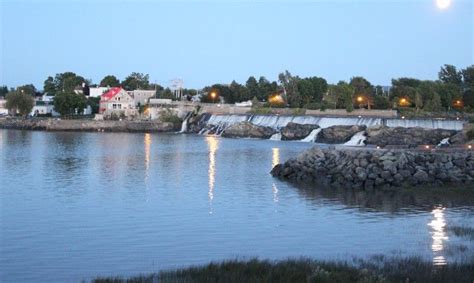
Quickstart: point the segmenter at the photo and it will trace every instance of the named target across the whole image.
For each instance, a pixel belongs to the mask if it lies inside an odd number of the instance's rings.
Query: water
[[[362,131],[357,133],[356,133],[351,139],[344,144],[344,145],[349,146],[365,146],[365,143],[364,143],[367,138],[364,131]]]
[[[321,128],[316,129],[312,130],[308,136],[301,140],[303,142],[315,142],[319,133],[321,132]]]
[[[101,275],[131,275],[231,258],[246,258],[255,256],[274,259],[302,256],[326,259],[345,259],[354,255],[363,257],[378,254],[420,255],[439,264],[445,264],[471,254],[474,248],[473,243],[450,233],[447,228],[452,225],[474,226],[473,204],[464,195],[447,201],[430,194],[420,197],[382,192],[372,193],[298,187],[272,178],[268,173],[273,166],[312,146],[308,143],[245,139],[225,139],[213,136],[161,134],[95,133],[55,133],[0,130],[0,282],[75,282]],[[468,251],[459,252],[458,245],[464,245]]]

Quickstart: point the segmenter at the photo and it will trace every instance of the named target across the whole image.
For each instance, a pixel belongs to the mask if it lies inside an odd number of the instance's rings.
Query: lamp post
[[[211,98],[213,103],[215,103],[215,100],[217,96],[217,93],[214,91],[213,90],[210,94]]]

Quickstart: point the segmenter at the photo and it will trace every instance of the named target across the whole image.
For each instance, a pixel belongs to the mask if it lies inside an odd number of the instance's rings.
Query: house
[[[137,115],[138,111],[137,111],[133,97],[126,91],[120,87],[113,87],[103,94],[101,96],[99,111],[100,114],[109,115],[113,114],[129,116]]]
[[[137,89],[139,90],[128,91],[128,95],[129,94],[133,97],[135,105],[135,106],[142,105],[142,106],[148,104],[148,101],[150,98],[155,96],[156,92],[155,90],[141,90]]]

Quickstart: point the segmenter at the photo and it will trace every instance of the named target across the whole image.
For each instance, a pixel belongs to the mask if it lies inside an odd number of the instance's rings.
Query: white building
[[[148,104],[148,100],[153,97],[155,96],[156,92],[155,90],[135,90],[131,91],[127,91],[129,95],[130,95],[134,98],[133,99],[136,107],[139,104],[143,106],[144,105]]]
[[[5,107],[6,101],[7,100],[1,99],[0,100],[0,116],[7,115],[9,114],[7,113],[9,113],[7,108]]]

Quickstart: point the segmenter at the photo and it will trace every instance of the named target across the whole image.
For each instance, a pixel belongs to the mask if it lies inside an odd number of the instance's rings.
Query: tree
[[[390,102],[386,96],[378,95],[377,94],[374,98],[374,109],[388,109],[390,106]]]
[[[230,89],[232,93],[232,97],[233,97],[235,102],[237,102],[246,101],[251,99],[249,95],[248,89],[244,86],[238,83],[234,80],[230,85]]]
[[[167,89],[164,89],[158,92],[158,97],[164,99],[175,99],[175,97],[172,92],[169,88],[165,88]]]
[[[149,89],[150,84],[149,81],[149,75],[147,74],[140,73],[136,72],[132,72],[128,77],[127,76],[123,82],[122,80],[122,87],[127,90],[132,91],[130,90],[143,89]]]
[[[63,73],[59,73],[55,75],[54,81],[55,89],[55,93],[60,92],[73,92],[76,87],[83,85],[81,84],[87,81],[81,76],[76,75],[74,72],[65,72]]]
[[[9,92],[6,96],[6,105],[5,105],[8,110],[14,113],[18,112],[20,115],[25,116],[29,114],[30,113],[34,106],[34,99],[32,95],[17,90],[15,91]]]
[[[299,92],[298,91],[298,86],[297,86],[299,78],[297,77],[292,76],[290,72],[287,69],[284,73],[280,73],[278,77],[282,87],[286,99],[291,107],[301,107],[303,101],[301,96]]]
[[[44,82],[43,90],[45,94],[53,95],[55,94],[57,90],[54,82],[54,78],[51,76],[49,76]]]
[[[120,82],[119,81],[115,76],[111,75],[107,75],[102,79],[100,83],[100,87],[116,87],[120,86]]]
[[[443,82],[444,83],[448,83],[460,86],[462,85],[462,73],[457,71],[456,67],[452,65],[445,64],[441,69],[438,74],[439,80]]]
[[[101,97],[87,97],[87,105],[91,106],[92,112],[92,114],[95,114],[99,112],[100,102]]]
[[[252,76],[250,76],[246,82],[246,87],[248,92],[248,96],[253,99],[253,98],[261,96],[259,94],[259,89],[257,80]]]
[[[351,112],[353,109],[353,102],[352,98],[354,93],[354,90],[352,86],[345,82],[344,81],[340,81],[337,85],[333,86],[331,90],[332,94],[336,96],[336,109],[338,106],[346,109],[346,111]]]
[[[416,92],[415,98],[415,102],[416,110],[419,111],[423,106],[423,100],[421,94],[418,92]]]
[[[425,105],[424,110],[437,112],[435,111],[441,111],[442,109],[441,99],[438,93],[435,93],[432,99],[428,101]]]
[[[30,95],[34,97],[35,96],[37,91],[33,84],[28,84],[26,85],[20,86],[16,89],[20,92]]]
[[[465,90],[472,89],[470,90],[474,90],[474,65],[472,65],[462,70],[461,71],[463,78],[463,85]]]
[[[0,97],[5,97],[9,91],[8,92],[8,87],[5,85],[4,85],[0,87]]]
[[[375,92],[375,90],[371,83],[363,77],[358,76],[360,77],[355,77],[351,78],[350,84],[353,88],[355,92],[355,96],[358,97],[362,97],[363,99],[363,105],[367,105],[368,109],[370,109],[372,104],[373,104],[373,96]]]
[[[317,77],[310,77],[308,78],[300,79],[297,83],[298,90],[303,100],[304,104],[315,103],[321,103],[323,96],[327,91],[328,87],[327,81],[323,78]]]
[[[86,97],[82,94],[77,94],[73,92],[60,92],[55,95],[54,100],[54,110],[62,115],[82,113],[83,109],[87,106],[87,101]]]
[[[474,89],[468,89],[468,90],[464,92],[463,99],[464,106],[466,107],[466,106],[472,109],[474,109]]]
[[[445,108],[449,109],[452,105],[453,101],[456,100],[462,99],[462,94],[461,87],[452,83],[439,83],[438,85],[437,83],[436,91],[439,95],[441,100],[441,105]]]

